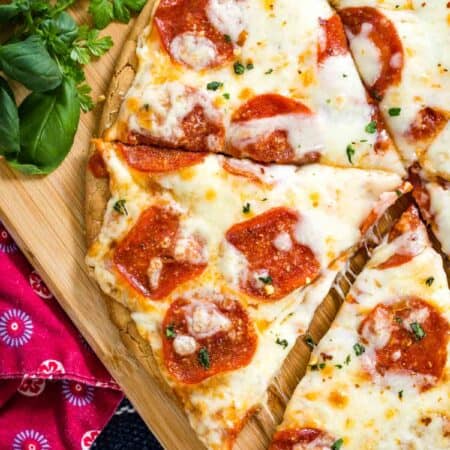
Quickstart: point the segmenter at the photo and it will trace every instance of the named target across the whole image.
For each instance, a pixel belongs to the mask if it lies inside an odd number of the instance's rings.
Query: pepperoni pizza
[[[369,100],[350,55],[341,21],[325,0],[278,1],[237,0],[161,0],[155,10],[153,23],[141,37],[137,51],[139,62],[137,74],[123,102],[119,117],[104,135],[106,140],[198,151],[220,152],[239,157],[247,157],[260,162],[303,163],[320,162],[335,165],[403,171],[398,155],[385,129],[376,104]]]
[[[88,163],[87,220],[90,245],[86,261],[103,291],[128,309],[142,339],[149,342],[161,373],[183,404],[193,429],[209,450],[229,450],[246,420],[264,400],[267,388],[299,336],[307,330],[316,309],[330,289],[336,275],[386,209],[412,187],[401,179],[408,176],[424,218],[432,224],[444,251],[450,252],[450,216],[446,149],[448,109],[444,55],[435,48],[424,76],[417,68],[426,53],[428,43],[421,41],[416,53],[410,50],[408,21],[423,20],[429,29],[440,7],[417,6],[415,1],[379,2],[336,1],[340,16],[323,0],[159,0],[147,27],[140,29],[136,52],[135,76],[123,91],[115,78],[111,88],[121,104],[106,104],[101,136]],[[438,255],[432,250],[415,209],[410,209],[382,244],[355,285],[335,325],[339,339],[319,345],[327,351],[316,353],[315,372],[310,372],[299,387],[273,444],[274,450],[338,449],[344,441],[355,448],[365,448],[357,439],[379,435],[380,402],[389,402],[392,427],[402,404],[394,405],[387,383],[404,386],[399,391],[430,406],[428,416],[409,414],[410,424],[401,433],[426,433],[414,420],[424,419],[434,432],[427,439],[447,439],[448,417],[441,411],[449,406],[439,397],[446,368],[447,311],[448,291]],[[415,342],[400,321],[386,327],[389,339],[378,353],[377,322],[393,316],[425,336]],[[365,422],[354,424],[348,406],[353,397]],[[361,359],[347,358],[347,348],[356,344],[367,351]],[[371,418],[359,402],[373,401],[377,408]],[[309,383],[321,384],[308,398],[302,392]],[[398,154],[383,121],[387,121],[403,157]],[[351,49],[371,95],[367,92],[352,60]],[[374,60],[366,71],[365,52]],[[441,16],[435,34],[441,36],[443,27]],[[431,272],[424,286],[420,272]],[[353,385],[361,386],[361,396],[350,390]],[[343,332],[340,323],[352,325]],[[340,385],[349,392],[341,397]],[[411,342],[406,349],[393,348]],[[349,50],[343,22],[351,45]]]
[[[361,75],[370,93],[380,106],[381,113],[407,165],[421,167],[422,188],[420,194],[426,196],[426,201],[420,202],[422,213],[427,217],[445,252],[450,256],[450,194],[448,190],[450,179],[450,24],[450,3],[445,0],[422,1],[416,0],[387,1],[363,0],[333,0],[343,22],[350,42],[350,48]]]
[[[264,165],[217,155],[100,142],[96,144],[109,174],[111,194],[101,231],[89,251],[87,262],[103,290],[131,310],[139,331],[150,343],[163,375],[184,403],[192,425],[209,449],[228,448],[247,417],[264,398],[265,391],[299,335],[305,332],[316,308],[327,292],[341,263],[380,214],[406,189],[398,175],[386,172],[336,168],[314,164],[300,167],[289,165]]]
[[[288,405],[284,419],[273,438],[271,450],[326,449],[404,449],[408,448],[439,449],[450,449],[450,363],[448,359],[450,348],[450,297],[448,284],[440,256],[431,246],[424,226],[419,219],[417,210],[412,206],[403,215],[383,242],[374,252],[366,267],[357,278],[333,324],[314,351],[306,374]]]

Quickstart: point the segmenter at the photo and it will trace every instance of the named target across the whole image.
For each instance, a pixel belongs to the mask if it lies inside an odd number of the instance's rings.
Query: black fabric
[[[128,400],[124,399],[119,406],[108,424],[98,437],[91,448],[93,450],[163,450],[154,436],[150,432],[140,417],[136,412]]]

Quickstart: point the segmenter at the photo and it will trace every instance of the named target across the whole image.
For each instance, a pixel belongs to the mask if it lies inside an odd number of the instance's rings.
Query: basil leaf
[[[55,90],[43,93],[32,92],[22,103],[19,108],[19,114],[21,127],[20,136],[21,150],[12,165],[19,170],[26,173],[37,173],[46,174],[55,169],[62,161],[70,150],[78,124],[80,113],[80,106],[75,86],[70,80],[64,80],[62,84]]]
[[[123,0],[123,3],[130,9],[135,12],[139,12],[145,5],[147,0]]]
[[[113,9],[115,18],[119,21],[126,23],[130,20],[130,12],[122,0],[113,0]]]
[[[8,84],[4,79],[0,77],[0,118],[1,116],[0,125],[0,154],[8,158],[13,157],[18,153],[20,148],[19,141],[20,141],[19,134],[19,119],[17,107],[15,101],[14,96]]]
[[[8,77],[20,82],[29,89],[33,91],[45,91],[53,89],[60,85],[62,80],[62,75],[56,63],[51,57],[41,39],[37,35],[33,35],[23,41],[17,42],[0,46],[0,67]]]

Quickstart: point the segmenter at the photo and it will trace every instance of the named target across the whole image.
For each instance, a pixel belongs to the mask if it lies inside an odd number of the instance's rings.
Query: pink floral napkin
[[[0,221],[0,449],[23,450],[87,450],[110,418],[123,396],[117,385],[61,309],[56,300],[19,250],[7,231]]]

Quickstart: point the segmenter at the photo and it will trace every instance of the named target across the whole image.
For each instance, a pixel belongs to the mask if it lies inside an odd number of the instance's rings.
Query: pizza
[[[449,255],[450,201],[450,195],[447,191],[450,180],[450,72],[450,35],[449,24],[450,4],[444,0],[438,0],[426,2],[405,0],[401,1],[383,1],[333,0],[345,27],[353,56],[363,79],[374,100],[378,103],[383,118],[406,164],[420,174],[422,188],[418,194],[425,195],[426,201],[420,202],[422,211],[440,240],[444,251]]]
[[[136,342],[149,344],[163,380],[180,400],[192,427],[205,447],[212,450],[230,450],[249,417],[267,401],[267,391],[297,341],[310,329],[316,311],[355,251],[365,245],[381,217],[401,197],[411,204],[410,191],[441,242],[442,251],[448,251],[450,244],[445,238],[449,225],[445,178],[425,165],[425,151],[413,144],[413,156],[398,142],[384,105],[364,77],[351,35],[348,44],[343,23],[349,28],[344,5],[337,5],[339,14],[324,0],[163,0],[146,6],[127,44],[110,87],[100,127],[99,138],[94,140],[87,170],[86,217],[89,248],[86,260],[92,275],[108,298],[108,306],[119,327],[132,322],[137,329]],[[431,248],[416,210],[412,208],[383,246],[400,245],[383,273],[395,273],[421,259],[422,253],[433,255],[437,284],[446,295],[437,265],[439,257]],[[320,448],[320,439],[342,438],[323,424],[314,448],[312,439],[294,450]],[[417,227],[409,235],[401,230],[410,222]],[[127,312],[115,313],[119,303]]]
[[[106,140],[196,151],[225,153],[237,157],[247,157],[260,162],[299,163],[320,162],[333,165],[403,171],[398,155],[385,129],[377,106],[367,95],[349,52],[341,21],[325,0],[278,1],[234,0],[161,0],[156,7],[152,23],[140,37],[137,53],[139,64],[136,76],[124,99],[117,119],[103,136]]]
[[[215,154],[159,149],[98,141],[97,147],[109,173],[111,193],[101,230],[88,253],[87,262],[103,291],[130,309],[139,332],[149,342],[164,377],[183,403],[193,427],[209,449],[228,448],[247,417],[264,399],[266,390],[297,338],[306,331],[316,308],[329,290],[339,268],[376,219],[407,188],[396,173],[339,168],[312,164],[299,167],[292,165],[265,165]]]
[[[367,265],[357,278],[330,329],[314,350],[307,372],[289,403],[282,423],[273,438],[270,450],[327,449],[390,449],[399,448],[445,449],[450,447],[450,388],[448,381],[450,366],[447,356],[450,349],[450,297],[448,283],[442,264],[442,258],[432,247],[416,208],[410,206],[373,254]]]

